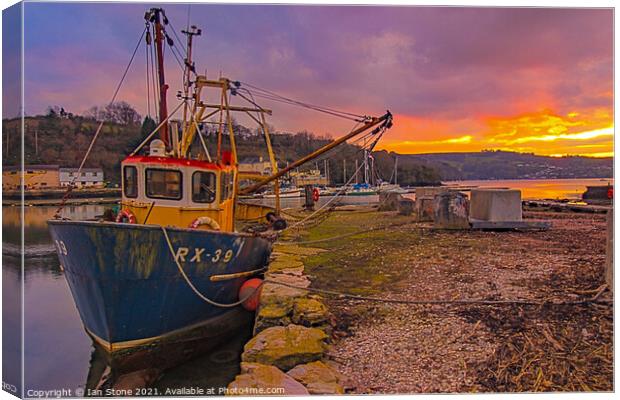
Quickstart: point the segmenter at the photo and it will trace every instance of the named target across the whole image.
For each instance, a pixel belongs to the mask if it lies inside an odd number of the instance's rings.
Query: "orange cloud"
[[[567,155],[585,155],[595,157],[607,157],[613,155],[613,141],[614,133],[613,118],[609,110],[602,108],[584,110],[575,110],[562,115],[548,109],[506,117],[488,116],[455,121],[435,120],[400,115],[395,117],[395,128],[378,147],[382,149],[404,153],[461,152],[489,149],[525,152],[554,156]]]

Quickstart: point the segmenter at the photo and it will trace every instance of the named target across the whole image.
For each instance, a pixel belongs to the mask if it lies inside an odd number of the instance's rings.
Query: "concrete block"
[[[477,220],[497,222],[507,222],[522,221],[521,191],[509,189],[472,189],[471,193],[470,210],[470,220]]]
[[[434,218],[434,198],[416,198],[414,206],[415,211],[416,215],[416,221],[421,222],[432,222]]]
[[[416,200],[422,198],[433,199],[437,194],[444,193],[450,191],[450,189],[446,187],[420,187],[415,189]]]
[[[400,194],[391,192],[380,192],[379,195],[379,206],[378,211],[396,211],[398,208],[398,202],[404,198]]]
[[[414,210],[414,207],[416,203],[412,200],[407,198],[401,198],[399,202],[398,203],[398,214],[408,216],[412,214]]]
[[[446,187],[420,187],[416,188],[415,195],[416,200],[415,204],[416,220],[419,222],[432,222],[434,219],[434,200],[435,196],[441,193],[445,193],[450,191],[450,189]]]
[[[436,195],[434,199],[434,227],[440,229],[470,229],[469,216],[469,200],[464,193],[456,192],[444,192]]]

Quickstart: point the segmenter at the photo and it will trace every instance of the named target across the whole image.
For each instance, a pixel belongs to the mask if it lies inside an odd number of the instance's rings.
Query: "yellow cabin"
[[[230,232],[234,230],[234,205],[236,170],[229,157],[225,157],[218,163],[192,159],[168,157],[158,150],[163,146],[163,142],[154,139],[149,156],[132,155],[122,161],[122,209],[118,219],[141,224],[152,224],[185,228],[195,228],[205,224],[208,229]]]

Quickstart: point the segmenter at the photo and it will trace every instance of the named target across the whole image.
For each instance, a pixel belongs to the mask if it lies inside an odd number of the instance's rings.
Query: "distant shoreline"
[[[447,183],[466,182],[483,182],[506,181],[560,181],[583,180],[612,181],[614,181],[614,177],[575,177],[573,178],[510,178],[502,179],[504,178],[490,179],[473,179],[455,180],[451,180],[441,181],[442,185]]]

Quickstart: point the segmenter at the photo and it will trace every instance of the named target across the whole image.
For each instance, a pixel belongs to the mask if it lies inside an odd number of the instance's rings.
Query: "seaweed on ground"
[[[549,306],[527,312],[527,318],[520,318],[517,324],[497,332],[504,338],[490,357],[474,366],[477,371],[477,383],[469,390],[498,392],[577,391],[613,391],[613,354],[612,345],[613,327],[611,307],[604,305],[585,305],[565,307]],[[502,318],[506,313],[497,314],[497,310],[486,310],[490,313],[482,320],[486,323],[503,319],[512,320],[514,318]]]

